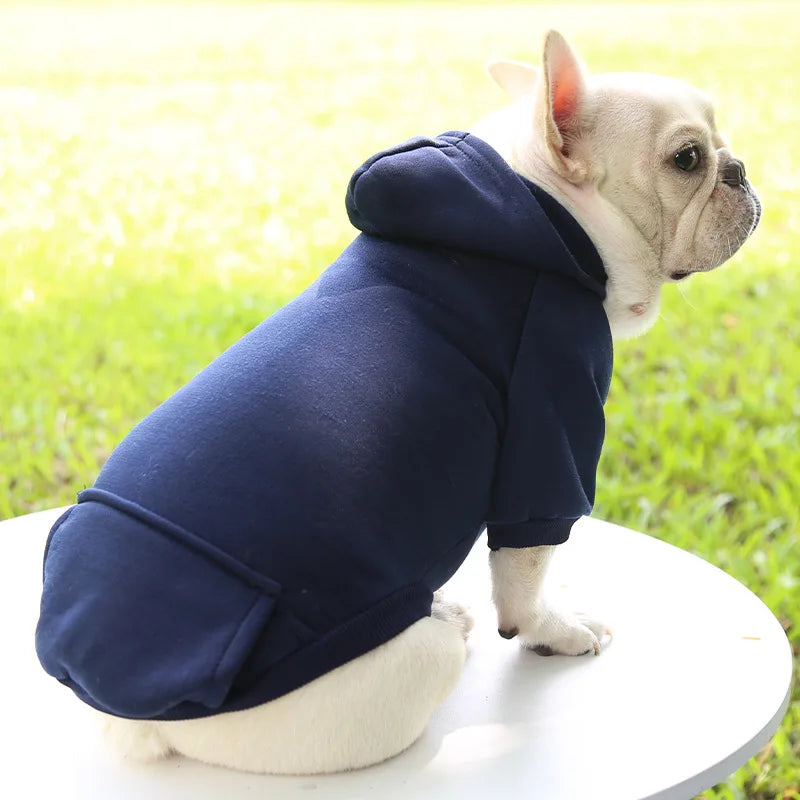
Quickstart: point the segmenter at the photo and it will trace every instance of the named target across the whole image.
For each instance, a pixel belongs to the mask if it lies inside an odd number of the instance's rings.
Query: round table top
[[[424,736],[402,755],[372,768],[333,776],[281,777],[238,773],[177,758],[150,765],[131,763],[105,749],[93,714],[67,690],[41,670],[32,645],[41,586],[41,561],[46,535],[60,508],[0,523],[0,589],[6,633],[2,674],[6,680],[3,727],[10,735],[4,747],[3,787],[24,786],[24,795],[106,800],[243,797],[348,799],[355,798],[470,798],[507,797],[627,800],[689,798],[727,777],[768,742],[787,709],[792,666],[790,648],[780,624],[759,599],[736,580],[697,557],[648,536],[601,521],[585,519],[576,524],[569,542],[560,547],[549,574],[550,592],[610,624],[615,638],[599,657],[541,657],[499,637],[491,601],[485,539],[481,537],[466,562],[445,588],[448,597],[468,605],[476,619],[460,684],[433,716]]]

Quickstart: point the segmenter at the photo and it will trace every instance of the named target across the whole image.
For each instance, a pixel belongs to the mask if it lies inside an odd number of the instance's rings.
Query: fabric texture
[[[456,571],[485,527],[490,548],[563,543],[576,519],[591,511],[612,363],[611,337],[603,307],[605,272],[594,246],[570,214],[543,191],[515,173],[489,145],[468,133],[450,132],[435,139],[417,138],[369,159],[352,177],[346,199],[347,214],[361,233],[309,289],[242,338],[134,428],[107,460],[95,483],[52,528],[45,555],[43,594],[35,647],[45,669],[95,708],[130,718],[183,719],[248,708],[285,694],[386,641],[430,612],[432,593]]]

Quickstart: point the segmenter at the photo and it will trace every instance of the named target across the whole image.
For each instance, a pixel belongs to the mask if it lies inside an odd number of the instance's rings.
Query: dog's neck
[[[658,315],[662,279],[659,275],[658,258],[651,246],[629,219],[598,192],[596,180],[577,185],[560,176],[552,167],[545,153],[543,142],[535,134],[533,96],[521,98],[512,104],[482,119],[472,128],[472,132],[492,146],[514,170],[543,189],[561,203],[582,226],[601,256],[608,276],[604,305],[614,338],[627,338],[643,332],[652,325]]]

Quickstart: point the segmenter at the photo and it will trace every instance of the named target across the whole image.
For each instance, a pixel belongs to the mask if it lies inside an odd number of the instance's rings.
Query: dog
[[[242,339],[134,429],[108,460],[96,482],[53,526],[46,549],[37,652],[45,669],[105,716],[110,741],[130,758],[155,759],[174,753],[235,769],[276,774],[315,774],[359,768],[385,760],[411,745],[460,678],[471,621],[465,609],[438,594],[486,527],[499,634],[534,650],[569,655],[598,654],[610,636],[604,622],[552,606],[540,591],[549,560],[578,517],[591,512],[614,339],[637,335],[657,319],[661,286],[718,267],[738,250],[758,224],[762,207],[744,171],[715,127],[712,103],[705,94],[677,80],[642,74],[591,75],[559,32],[545,36],[541,69],[508,60],[490,63],[489,72],[513,102],[466,131],[412,140],[369,159],[354,175],[347,193],[348,214],[362,233],[309,290]]]

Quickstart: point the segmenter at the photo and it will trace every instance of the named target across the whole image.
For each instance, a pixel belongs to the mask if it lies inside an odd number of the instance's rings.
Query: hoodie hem
[[[184,720],[249,709],[278,698],[302,687],[391,640],[420,619],[430,615],[433,595],[423,584],[412,584],[393,593],[362,613],[350,619],[312,643],[292,653],[266,668],[262,675],[251,681],[248,688],[233,687],[229,696],[219,708],[211,708],[195,703],[182,703],[164,714],[151,718],[155,720]],[[270,649],[269,632],[267,627],[265,638],[255,646],[254,651],[267,653]]]
[[[563,544],[569,537],[572,527],[579,517],[534,520],[513,524],[487,524],[487,541],[490,549],[495,550],[502,548],[524,548],[534,546],[549,546]]]

